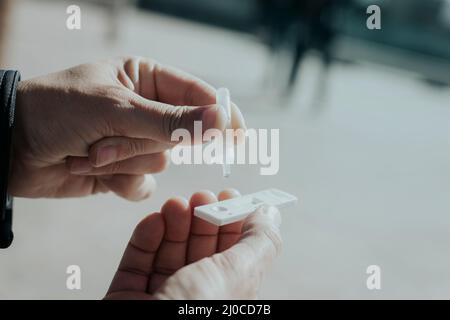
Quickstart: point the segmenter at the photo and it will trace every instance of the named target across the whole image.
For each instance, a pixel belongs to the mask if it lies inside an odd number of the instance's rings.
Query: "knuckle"
[[[141,155],[146,153],[146,141],[144,140],[135,140],[133,141],[134,153],[136,155]]]
[[[123,89],[122,87],[114,85],[109,85],[105,86],[100,86],[95,89],[95,90],[99,96],[103,98],[107,105],[108,104],[112,104],[116,105],[119,104],[123,104],[124,101],[126,97],[126,93]]]

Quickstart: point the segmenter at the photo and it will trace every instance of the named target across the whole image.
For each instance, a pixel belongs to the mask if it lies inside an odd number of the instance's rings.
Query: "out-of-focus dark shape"
[[[364,0],[354,0],[347,5],[343,7],[333,21],[333,29],[337,30],[340,35],[358,41],[358,47],[354,47],[346,56],[353,60],[366,60],[414,72],[418,75],[418,79],[424,79],[427,84],[438,87],[450,84],[450,0],[444,0]],[[360,14],[371,4],[380,5],[381,13],[382,29],[373,31],[362,27],[368,17]]]
[[[140,0],[139,5],[145,8],[195,21],[206,23],[256,35],[267,45],[274,57],[280,50],[290,50],[292,59],[290,71],[288,75],[286,93],[290,92],[296,80],[298,67],[306,52],[310,49],[316,49],[321,55],[325,68],[329,65],[331,58],[331,44],[334,37],[334,30],[330,28],[331,24],[327,23],[326,16],[332,14],[332,8],[335,3],[343,0],[322,0],[308,1],[286,0],[229,0],[225,1],[219,0],[214,1],[208,0]]]
[[[341,13],[339,20],[333,21],[335,28],[344,34],[376,42],[411,51],[441,58],[450,59],[450,15],[448,12],[450,5],[450,1],[446,0],[429,0],[425,1],[419,0],[374,0],[370,1],[366,0],[358,0]],[[365,28],[357,27],[365,24],[366,16],[360,14],[370,4],[376,4],[380,6],[382,14],[382,29],[377,32]]]
[[[321,79],[326,79],[327,71],[333,61],[370,61],[414,72],[428,84],[443,86],[450,83],[450,0],[252,0],[89,0],[89,2],[104,6],[109,12],[108,38],[113,39],[117,38],[123,18],[120,14],[130,5],[137,3],[138,7],[199,22],[217,26],[253,35],[266,44],[273,57],[274,70],[279,62],[275,57],[281,56],[290,66],[279,83],[286,83],[284,93],[290,93],[298,78],[302,59],[311,51],[317,52],[323,64]],[[4,48],[6,28],[11,0],[0,0],[0,64]],[[382,30],[370,30],[366,27],[367,7],[375,4],[381,8]],[[288,51],[288,56],[278,53]]]
[[[267,44],[268,48],[274,55],[280,50],[288,49],[291,53],[291,68],[287,76],[287,93],[291,90],[296,81],[300,63],[307,52],[314,50],[320,54],[325,73],[332,61],[336,59],[351,61],[368,60],[416,72],[431,83],[450,83],[450,76],[447,69],[443,69],[441,65],[448,65],[450,58],[450,0],[284,0],[138,0],[138,6],[159,12],[255,35]],[[370,30],[365,26],[368,15],[366,11],[367,7],[374,4],[381,7],[382,30]],[[350,54],[336,54],[333,44],[342,38],[356,42],[357,50],[350,49]]]

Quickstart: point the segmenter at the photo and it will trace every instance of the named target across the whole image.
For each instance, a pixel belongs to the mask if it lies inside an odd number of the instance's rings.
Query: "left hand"
[[[175,198],[167,201],[159,213],[151,214],[138,224],[129,242],[105,299],[112,299],[255,299],[263,276],[281,249],[281,240],[279,229],[281,219],[277,208],[261,209],[251,215],[246,220],[218,227],[192,215],[194,207],[218,201],[212,192],[200,192],[193,195],[189,202],[181,198]],[[219,193],[218,200],[222,201],[240,195],[236,190],[227,190]]]

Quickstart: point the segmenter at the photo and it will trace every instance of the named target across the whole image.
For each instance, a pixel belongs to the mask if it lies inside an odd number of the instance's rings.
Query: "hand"
[[[159,172],[164,169],[168,162],[167,149],[175,144],[170,140],[173,129],[184,128],[193,131],[193,122],[202,120],[203,130],[211,128],[224,129],[226,124],[226,116],[222,109],[215,105],[215,89],[198,79],[147,59],[134,57],[81,65],[67,70],[19,83],[16,107],[12,165],[9,182],[9,191],[13,196],[32,197],[58,197],[81,196],[110,190],[130,200],[138,200],[148,197],[156,186],[153,178],[143,174]],[[232,105],[232,128],[245,127],[241,113],[236,106]]]
[[[181,198],[175,198],[167,201],[159,213],[155,213],[148,216],[138,224],[130,240],[105,299],[256,299],[262,276],[281,248],[281,240],[279,232],[280,216],[276,208],[261,209],[247,218],[244,222],[237,222],[220,228],[192,215],[194,207],[218,201],[211,192],[199,192],[192,196],[189,203]],[[237,191],[228,190],[218,194],[219,201],[239,195]]]

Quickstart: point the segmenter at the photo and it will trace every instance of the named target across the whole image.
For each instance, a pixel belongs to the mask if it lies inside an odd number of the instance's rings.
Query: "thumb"
[[[193,139],[194,135],[194,122],[201,121],[202,133],[209,129],[215,128],[222,131],[226,128],[227,117],[223,109],[219,105],[195,106],[176,106],[149,100],[139,97],[137,102],[133,103],[131,120],[132,126],[128,120],[127,131],[131,130],[135,138],[143,138],[156,140],[162,142],[168,143],[179,142],[171,139],[174,131],[178,129],[184,129],[188,131]]]
[[[274,207],[263,207],[247,218],[244,224],[242,237],[240,241],[232,247],[219,254],[212,256],[216,264],[223,267],[223,271],[227,278],[228,287],[234,297],[249,299],[253,299],[257,297],[258,291],[265,272],[281,250],[282,244],[279,228],[281,223],[281,219],[279,211]]]
[[[252,264],[259,265],[267,265],[271,263],[281,251],[282,245],[282,241],[280,233],[281,217],[280,213],[276,207],[268,206],[263,206],[245,220],[243,227],[242,238],[237,244],[229,249],[233,255],[245,257],[247,261],[252,261]],[[248,257],[252,257],[252,259],[248,259]]]
[[[274,259],[281,249],[281,240],[279,229],[281,220],[278,210],[273,207],[266,207],[260,209],[246,219],[243,228],[243,234],[241,240],[232,247],[222,252],[190,264],[179,270],[165,282],[161,288],[155,293],[154,297],[162,299],[256,299],[262,277],[270,262]]]

